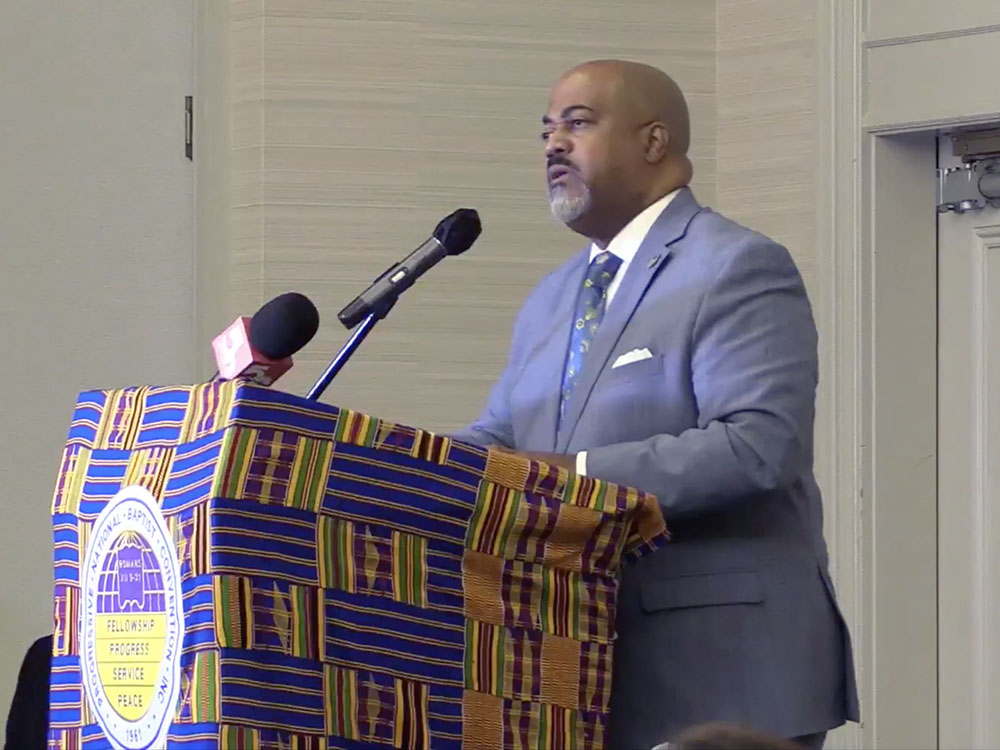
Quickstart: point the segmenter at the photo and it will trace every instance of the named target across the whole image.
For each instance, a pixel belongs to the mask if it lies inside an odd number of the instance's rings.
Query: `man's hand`
[[[492,445],[488,448],[501,452],[520,456],[530,460],[543,462],[551,466],[560,467],[572,472],[576,471],[576,459],[575,455],[569,455],[553,453],[537,452],[526,452],[514,450],[501,445]]]

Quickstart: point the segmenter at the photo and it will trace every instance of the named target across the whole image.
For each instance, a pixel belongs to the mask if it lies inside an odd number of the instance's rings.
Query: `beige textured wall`
[[[318,304],[323,321],[320,332],[280,386],[302,393],[347,336],[335,313],[386,267],[428,237],[439,218],[462,205],[480,210],[484,235],[466,255],[447,260],[410,290],[326,392],[325,400],[404,422],[445,430],[461,426],[477,413],[504,361],[513,316],[531,285],[581,245],[581,240],[551,220],[545,201],[539,129],[550,83],[566,68],[588,58],[621,57],[649,62],[673,73],[690,97],[695,127],[696,191],[709,204],[715,199],[715,3],[704,0],[633,0],[621,6],[601,0],[546,2],[467,3],[456,0],[343,0],[233,0],[231,7],[232,83],[231,312],[252,313],[262,301],[290,288],[304,292]]]
[[[52,630],[52,539],[50,505],[75,398],[81,390],[143,383],[188,382],[194,379],[192,285],[193,210],[191,165],[183,153],[183,96],[191,92],[191,2],[137,3],[127,0],[81,3],[60,0],[52,3],[4,3],[0,34],[0,338],[4,351],[4,392],[0,399],[0,668],[0,728],[5,723],[20,664],[30,643]]]
[[[798,262],[812,294],[817,290],[817,260],[815,256],[817,127],[816,120],[817,37],[816,4],[800,0],[718,0],[717,153],[717,207],[732,218],[785,243]]]

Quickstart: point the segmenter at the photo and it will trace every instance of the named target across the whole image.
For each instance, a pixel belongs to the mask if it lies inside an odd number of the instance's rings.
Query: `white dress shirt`
[[[622,262],[607,291],[605,303],[605,313],[609,308],[630,264],[649,231],[653,225],[679,191],[675,190],[649,206],[633,218],[611,241],[605,250],[620,258]],[[580,451],[576,457],[576,473],[586,477],[586,451]],[[591,261],[604,250],[592,243],[590,254]]]

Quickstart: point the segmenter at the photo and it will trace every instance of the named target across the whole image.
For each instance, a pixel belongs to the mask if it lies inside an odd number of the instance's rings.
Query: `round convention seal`
[[[180,655],[183,637],[183,615],[179,565],[175,547],[155,497],[142,486],[123,487],[102,511],[94,523],[82,570],[79,628],[82,677],[88,703],[112,746],[121,750],[142,750],[164,746],[178,698],[180,678]]]

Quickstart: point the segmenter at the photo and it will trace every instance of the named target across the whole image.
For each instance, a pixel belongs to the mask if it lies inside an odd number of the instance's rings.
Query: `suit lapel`
[[[650,283],[660,269],[669,259],[673,244],[683,236],[693,216],[701,209],[689,189],[685,188],[670,203],[650,230],[630,264],[584,360],[582,371],[569,401],[556,440],[556,451],[561,452],[566,450],[594,385]],[[560,350],[564,357],[569,338],[568,325],[564,325],[566,335],[560,339],[562,346]]]

